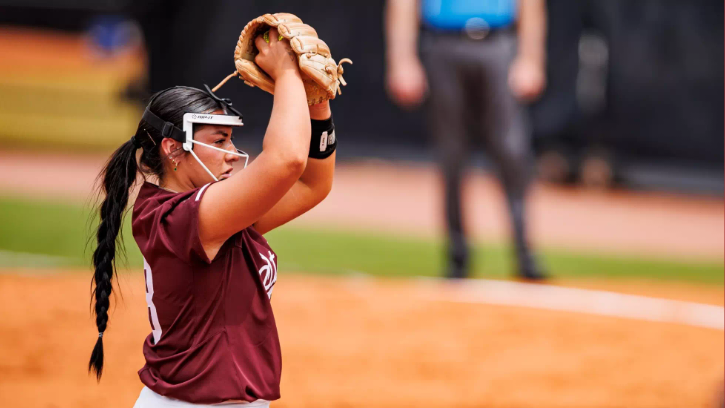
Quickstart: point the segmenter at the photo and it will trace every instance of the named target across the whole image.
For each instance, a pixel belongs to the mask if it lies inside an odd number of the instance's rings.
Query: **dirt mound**
[[[426,406],[495,407],[710,407],[722,382],[724,340],[722,331],[675,325],[522,308],[429,301],[420,296],[420,286],[411,281],[355,279],[281,275],[273,300],[283,348],[282,400],[272,405],[278,407],[417,407]],[[86,372],[87,362],[97,333],[89,312],[89,273],[70,272],[44,276],[0,274],[0,309],[4,311],[0,326],[0,407],[132,407],[142,386],[135,372],[144,364],[140,346],[149,329],[142,274],[121,275],[123,299],[118,299],[105,340],[107,361],[103,380],[99,386]],[[684,291],[685,300],[694,296],[717,303],[722,299],[722,287],[691,287]],[[678,298],[675,287],[667,285],[659,292]],[[659,291],[649,284],[650,293]]]

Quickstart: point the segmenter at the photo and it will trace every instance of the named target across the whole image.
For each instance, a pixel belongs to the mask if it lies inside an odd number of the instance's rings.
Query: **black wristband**
[[[309,158],[324,159],[330,156],[335,151],[337,144],[337,139],[335,133],[335,129],[332,117],[326,120],[311,120],[311,141],[309,153]]]

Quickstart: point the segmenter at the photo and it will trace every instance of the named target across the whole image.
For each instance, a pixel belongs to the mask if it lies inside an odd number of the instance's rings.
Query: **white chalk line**
[[[525,307],[649,321],[658,322],[674,323],[720,330],[725,330],[725,309],[721,306],[604,291],[564,287],[549,285],[506,281],[471,279],[456,281],[450,281],[437,278],[420,278],[421,284],[427,289],[424,296],[430,300],[461,303],[488,304]]]

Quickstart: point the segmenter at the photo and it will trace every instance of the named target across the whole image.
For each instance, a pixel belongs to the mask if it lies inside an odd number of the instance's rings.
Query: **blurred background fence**
[[[0,15],[3,75],[0,84],[0,136],[3,142],[51,145],[74,143],[76,147],[113,146],[132,133],[142,99],[150,93],[177,84],[195,85],[214,84],[233,70],[232,51],[243,24],[252,17],[277,9],[300,14],[329,44],[338,59],[349,56],[355,63],[344,73],[351,86],[343,88],[344,96],[335,101],[335,114],[346,138],[340,157],[375,157],[431,160],[421,110],[401,111],[386,97],[384,83],[383,1],[302,1],[274,0],[261,2],[228,0],[192,1],[145,1],[123,0],[87,1],[1,0]],[[542,158],[565,160],[568,172],[557,181],[578,181],[581,164],[590,156],[603,157],[614,170],[613,180],[624,186],[721,193],[723,189],[723,2],[716,0],[549,0],[548,87],[542,99],[531,107],[536,151]],[[251,150],[259,150],[271,96],[236,82],[221,91],[243,109],[249,134],[258,135],[245,142]],[[49,47],[17,40],[28,28],[43,38],[67,39]]]

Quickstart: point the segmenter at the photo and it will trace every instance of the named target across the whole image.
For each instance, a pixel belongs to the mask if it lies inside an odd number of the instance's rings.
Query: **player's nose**
[[[241,158],[237,153],[236,149],[232,149],[234,150],[229,152],[230,153],[225,154],[225,161],[230,162],[235,162],[240,160]]]

